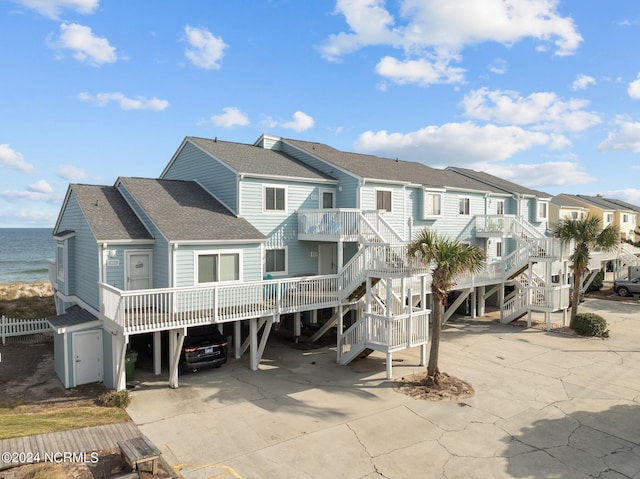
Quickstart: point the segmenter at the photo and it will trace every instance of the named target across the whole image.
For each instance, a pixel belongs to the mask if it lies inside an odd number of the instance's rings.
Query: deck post
[[[124,335],[121,344],[119,363],[117,367],[116,376],[116,390],[121,391],[126,389],[126,373],[125,366],[126,356],[126,352],[129,341],[128,335]]]
[[[294,343],[298,343],[299,342],[299,338],[301,335],[301,313],[299,312],[295,312],[294,315]]]
[[[178,388],[179,362],[181,352],[187,328],[183,327],[181,328],[173,329],[168,331],[169,337],[169,386],[172,388]]]
[[[257,337],[258,325],[258,318],[250,318],[250,347],[249,345],[250,353],[250,369],[254,371],[258,369],[259,358],[257,358],[258,348],[258,341]]]
[[[392,353],[387,351],[386,356],[386,379],[390,381],[393,377],[392,372]]]
[[[419,365],[423,367],[426,366],[427,360],[426,361],[427,353],[427,345],[426,343],[421,345],[420,358],[420,363]]]
[[[155,375],[161,375],[161,359],[162,355],[161,346],[161,331],[157,331],[153,333],[153,366]]]
[[[478,289],[477,303],[478,305],[477,315],[482,318],[485,314],[486,302],[486,286],[479,286]]]
[[[473,287],[472,288],[470,296],[470,317],[472,318],[476,318],[477,316],[477,310],[476,306],[477,302],[477,294],[476,289],[477,288]]]
[[[234,359],[239,359],[241,356],[242,339],[241,334],[241,320],[239,320],[234,322],[234,336],[233,340],[234,354]]]

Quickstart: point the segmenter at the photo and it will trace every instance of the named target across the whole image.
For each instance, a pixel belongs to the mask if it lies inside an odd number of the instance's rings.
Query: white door
[[[103,377],[102,352],[103,348],[102,341],[102,330],[91,331],[72,333],[74,364],[75,386],[90,383],[102,381]]]
[[[335,274],[337,271],[337,245],[329,243],[330,244],[322,244],[318,245],[319,257],[319,275],[331,274]]]
[[[332,189],[319,189],[319,196],[320,194],[319,203],[319,209],[328,209],[335,208],[335,191]]]
[[[126,290],[134,290],[149,289],[152,287],[151,276],[151,252],[131,251],[126,253],[126,259],[127,263],[126,268]]]

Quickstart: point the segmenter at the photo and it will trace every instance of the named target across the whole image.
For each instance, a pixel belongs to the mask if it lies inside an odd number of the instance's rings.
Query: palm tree
[[[438,362],[440,334],[442,319],[442,306],[443,300],[455,284],[455,276],[461,273],[468,272],[474,273],[481,271],[485,264],[486,255],[483,250],[475,246],[468,247],[458,241],[441,236],[436,232],[425,228],[417,233],[414,240],[408,245],[408,256],[420,259],[423,263],[432,267],[431,272],[432,276],[431,289],[434,305],[431,326],[431,343],[430,354],[427,369],[427,380],[431,379],[437,384],[439,375]]]
[[[575,298],[572,302],[571,308],[570,327],[573,328],[578,306],[578,300],[584,275],[589,271],[590,250],[598,248],[607,253],[615,249],[620,239],[617,225],[609,225],[603,229],[599,218],[594,216],[588,216],[581,219],[564,219],[557,224],[554,230],[554,236],[564,244],[575,241],[575,248],[570,257],[571,265],[573,272],[573,289]]]

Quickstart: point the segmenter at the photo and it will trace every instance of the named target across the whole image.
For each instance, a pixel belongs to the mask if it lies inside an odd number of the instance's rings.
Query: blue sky
[[[604,194],[640,205],[640,6],[636,0],[597,1],[509,0],[348,0],[326,1],[278,0],[197,0],[138,2],[87,0],[0,0],[0,227],[52,227],[69,183],[113,184],[118,176],[157,177],[186,135],[252,143],[263,133],[326,143],[340,149],[423,162],[434,167],[453,165],[482,170],[548,193]]]

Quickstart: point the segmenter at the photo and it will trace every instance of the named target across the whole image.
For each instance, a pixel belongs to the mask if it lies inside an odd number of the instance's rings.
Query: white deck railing
[[[102,309],[103,314],[114,321],[127,332],[149,331],[207,323],[218,323],[334,306],[338,303],[338,275],[329,275],[243,283],[239,284],[224,284],[212,286],[123,291],[100,282]]]
[[[382,216],[378,210],[364,211],[357,209],[344,209],[301,210],[297,211],[298,221],[298,238],[305,240],[350,241],[381,242],[390,244],[403,242],[402,238],[388,223]]]

